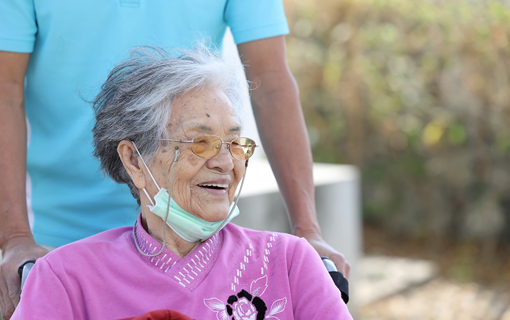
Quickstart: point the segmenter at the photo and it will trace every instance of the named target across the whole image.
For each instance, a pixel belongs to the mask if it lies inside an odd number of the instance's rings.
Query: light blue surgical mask
[[[234,218],[240,214],[237,205],[244,181],[246,170],[241,183],[240,190],[235,200],[229,208],[229,213],[224,220],[216,222],[210,222],[192,215],[180,207],[170,196],[173,185],[173,169],[178,160],[180,152],[176,146],[174,160],[171,166],[170,173],[170,194],[165,188],[160,188],[138,150],[134,142],[132,142],[136,150],[154,183],[159,191],[154,198],[155,204],[144,187],[143,190],[152,205],[148,206],[149,210],[158,216],[179,236],[187,242],[205,241],[219,231]],[[135,236],[135,243],[140,252],[147,256],[157,256],[163,251],[166,239],[165,234],[166,227],[163,230],[163,237],[164,241],[161,250],[157,254],[151,255],[146,254],[140,251]]]

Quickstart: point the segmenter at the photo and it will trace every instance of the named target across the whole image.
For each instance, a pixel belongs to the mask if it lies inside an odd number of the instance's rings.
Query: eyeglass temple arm
[[[154,140],[161,141],[171,141],[175,142],[188,143],[193,143],[193,140],[189,140],[175,139],[156,139]]]

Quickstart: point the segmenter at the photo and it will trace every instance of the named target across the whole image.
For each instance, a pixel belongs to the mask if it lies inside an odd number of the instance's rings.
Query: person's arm
[[[284,35],[270,38],[243,43],[238,45],[239,54],[245,67],[247,79],[252,82],[251,87],[252,106],[261,139],[285,202],[289,216],[293,233],[297,236],[306,238],[320,255],[329,257],[337,266],[338,270],[349,278],[350,266],[342,254],[337,252],[322,239],[320,228],[316,217],[312,168],[313,164],[309,140],[299,99],[298,87],[287,65],[285,41]]]
[[[353,320],[346,305],[341,298],[341,293],[334,283],[316,252],[304,240],[300,239],[296,244],[290,259],[288,274],[291,292],[291,301],[294,312],[294,320],[334,319],[341,320]]]
[[[24,80],[29,60],[30,54],[0,51],[0,125],[1,130],[0,137],[0,247],[3,258],[0,268],[0,315],[5,320],[10,318],[19,300],[20,286],[20,278],[17,272],[18,267],[27,260],[35,260],[47,253],[45,249],[36,245],[29,226],[26,203],[26,153],[27,143],[26,124],[24,108]]]

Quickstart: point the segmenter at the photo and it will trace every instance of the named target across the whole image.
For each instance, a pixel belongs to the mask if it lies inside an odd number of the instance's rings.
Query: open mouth
[[[218,190],[224,190],[228,189],[228,184],[200,184],[197,186],[204,188]]]

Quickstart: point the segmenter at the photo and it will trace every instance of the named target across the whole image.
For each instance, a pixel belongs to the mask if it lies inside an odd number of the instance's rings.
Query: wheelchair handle
[[[336,267],[335,265],[329,258],[325,257],[321,257],[322,260],[326,268],[333,280],[337,288],[340,290],[341,294],[342,300],[347,304],[349,300],[349,295],[348,280],[344,277],[342,273],[338,272]]]
[[[31,260],[24,262],[18,269],[18,274],[20,275],[21,279],[20,296],[22,291],[27,277],[30,271],[34,265],[35,264],[35,260]]]

